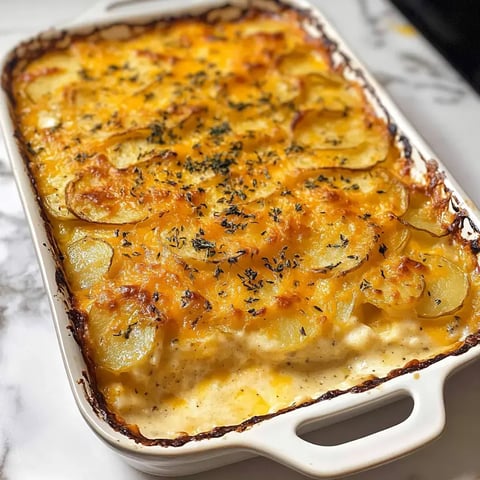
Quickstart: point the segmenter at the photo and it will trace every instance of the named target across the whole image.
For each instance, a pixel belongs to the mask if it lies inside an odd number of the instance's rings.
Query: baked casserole
[[[399,142],[394,126],[372,106],[365,89],[332,63],[332,44],[304,29],[302,12],[283,6],[274,13],[248,8],[240,17],[229,20],[205,16],[170,19],[128,29],[128,33],[112,39],[99,29],[52,48],[41,48],[27,60],[13,59],[5,85],[12,101],[17,133],[61,266],[60,280],[67,283],[73,305],[72,328],[88,365],[95,405],[113,426],[140,442],[179,445],[220,428],[219,432],[313,401],[332,391],[339,393],[388,376],[392,371],[451,352],[480,327],[480,304],[476,252],[460,235],[461,215],[451,208],[451,196],[433,162],[426,165],[424,176],[414,175],[407,141]]]

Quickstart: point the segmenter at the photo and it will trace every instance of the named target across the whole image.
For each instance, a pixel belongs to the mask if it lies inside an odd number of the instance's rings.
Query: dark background
[[[480,95],[480,0],[390,0],[411,22],[443,55],[473,87]]]

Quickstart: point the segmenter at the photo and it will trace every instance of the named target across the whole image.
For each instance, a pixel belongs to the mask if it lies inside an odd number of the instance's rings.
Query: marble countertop
[[[82,480],[88,478],[114,478],[118,480],[146,480],[154,477],[137,472],[126,465],[95,437],[79,414],[68,385],[30,236],[8,163],[4,146],[0,141],[0,480]],[[337,27],[356,52],[387,90],[476,204],[480,205],[478,146],[478,126],[480,122],[480,102],[478,97],[385,0],[314,0]],[[439,439],[409,456],[378,468],[349,477],[353,480],[480,480],[480,362],[476,361],[452,376],[447,382],[445,390],[447,417],[446,429]],[[94,0],[63,1],[59,0],[18,0],[14,2],[0,0],[0,48],[3,52],[18,39],[74,18],[96,2]],[[190,477],[197,480],[231,478],[295,480],[304,477],[266,459],[256,458],[235,465]],[[334,427],[330,435],[342,435],[342,428],[361,431],[369,424],[400,415],[405,406],[397,405],[359,419],[347,426]]]

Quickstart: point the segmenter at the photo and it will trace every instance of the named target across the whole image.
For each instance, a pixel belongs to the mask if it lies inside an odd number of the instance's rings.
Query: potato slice
[[[280,72],[283,74],[295,76],[311,74],[312,73],[327,73],[330,69],[326,60],[319,52],[312,50],[308,51],[298,50],[294,50],[282,56],[278,61]]]
[[[409,198],[408,191],[404,185],[393,177],[384,169],[378,167],[372,170],[359,172],[345,169],[318,169],[302,171],[299,177],[293,177],[293,181],[297,183],[301,179],[303,184],[311,187],[326,188],[345,192],[351,200],[356,201],[361,209],[372,215],[376,216],[391,212],[398,217],[407,211]],[[365,210],[362,205],[375,205]]]
[[[68,184],[66,192],[66,200],[69,210],[79,218],[89,222],[97,223],[118,224],[137,223],[147,218],[148,213],[145,209],[138,206],[135,197],[129,198],[122,190],[116,189],[116,185],[112,184],[107,185],[107,182],[96,182],[92,177],[86,176],[82,176],[81,178]]]
[[[308,110],[299,113],[292,123],[292,144],[285,151],[290,162],[297,168],[315,168],[343,167],[350,169],[364,169],[369,168],[386,159],[390,140],[384,125],[379,122],[374,123],[360,115],[346,115],[342,113],[323,110]]]
[[[300,78],[300,93],[297,102],[301,110],[316,108],[317,109],[325,109],[330,111],[345,112],[349,109],[361,108],[363,99],[360,92],[357,88],[347,85],[342,84],[342,79],[331,75],[315,73]]]
[[[428,232],[437,237],[443,236],[448,234],[448,227],[453,220],[453,218],[448,218],[449,214],[444,210],[446,209],[434,205],[431,198],[419,192],[411,193],[410,200],[410,205],[408,209],[402,217],[403,220],[411,226],[416,229]]]
[[[404,185],[394,178],[385,170],[381,168],[377,168],[372,171],[362,172],[351,172],[350,174],[338,173],[336,177],[343,186],[343,190],[348,192],[349,198],[357,199],[361,205],[363,196],[369,197],[371,204],[376,206],[372,209],[371,213],[376,216],[386,213],[392,213],[397,216],[402,215],[407,210],[409,200],[408,191]]]
[[[294,143],[315,149],[338,150],[352,148],[359,146],[364,142],[367,136],[367,129],[364,120],[361,115],[356,115],[344,116],[343,112],[323,110],[308,110],[299,113],[294,121],[292,126]]]
[[[228,98],[228,105],[234,110],[247,113],[258,103],[258,98],[260,95],[259,88],[250,82],[246,81],[246,78],[242,75],[236,74],[232,74],[226,78],[222,78],[223,92],[226,98]]]
[[[310,223],[311,233],[308,239],[301,246],[302,250],[301,255],[304,267],[316,273],[332,275],[338,275],[343,274],[356,268],[366,260],[378,241],[378,237],[375,226],[360,216],[348,212],[342,213],[332,207],[331,211],[316,212],[314,221]]]
[[[268,130],[270,127],[270,119],[260,117],[255,117],[245,118],[235,123],[235,133],[242,136],[247,136],[253,134],[257,135],[261,135],[261,139],[265,138],[268,134]],[[257,140],[256,144],[261,144],[261,142]]]
[[[159,153],[159,149],[150,143],[144,138],[138,138],[134,139],[119,140],[116,144],[106,148],[106,152],[109,160],[112,165],[119,169],[124,169],[136,164],[150,159],[154,157]]]
[[[266,319],[260,315],[250,320],[247,325],[248,335],[245,337],[249,348],[270,361],[310,362],[321,361],[332,361],[345,355],[344,345],[340,345],[332,351],[331,343],[336,341],[352,328],[352,314],[358,293],[348,288],[343,288],[327,279],[317,279],[311,296],[306,304],[300,296],[284,291],[280,296],[273,296],[275,303],[265,306],[270,315]]]
[[[86,236],[68,245],[65,266],[67,270],[68,277],[72,282],[74,288],[83,289],[89,288],[103,278],[110,268],[114,251],[110,244],[103,240],[88,236]]]
[[[257,355],[268,358],[269,361],[283,361],[286,357],[293,358],[298,354],[302,356],[308,346],[313,344],[321,337],[324,330],[329,328],[326,317],[318,312],[313,311],[312,313],[306,314],[294,309],[288,309],[288,311],[278,311],[278,315],[274,315],[274,322],[270,322],[267,326],[263,323],[261,327],[249,331],[246,337],[247,347],[253,351]]]
[[[208,129],[200,128],[208,111],[208,107],[202,104],[171,105],[164,113],[164,120],[154,121],[145,127],[134,128],[112,135],[105,140],[106,152],[109,162],[118,169],[124,169],[154,159],[160,159],[165,162],[176,159],[181,152],[185,153],[185,146],[174,143],[179,139],[188,138],[188,144],[193,144],[208,133]]]
[[[176,153],[167,147],[166,133],[164,127],[160,124],[153,124],[148,128],[142,128],[129,130],[118,134],[113,135],[106,140],[106,153],[109,161],[116,169],[126,169],[137,164],[146,162],[154,158],[166,160],[177,157]]]
[[[342,76],[332,71],[327,70],[320,72],[311,72],[300,76],[299,80],[301,81],[302,87],[303,92],[307,92],[311,88],[320,87],[324,90],[326,88],[334,88],[338,89],[339,93],[343,93],[343,88],[350,88],[350,86],[346,84]],[[360,96],[358,100],[361,100]]]
[[[236,136],[243,145],[243,151],[246,153],[258,153],[265,145],[269,145],[277,143],[281,143],[287,139],[289,134],[287,130],[277,126],[270,127],[268,122],[262,119],[257,118],[251,120],[247,119],[239,121],[235,123],[235,130]]]
[[[79,177],[68,184],[66,190],[66,203],[70,211],[79,218],[92,223],[120,224],[135,223],[142,221],[153,214],[158,213],[158,205],[164,203],[170,194],[168,190],[161,190],[140,178],[142,172],[139,170],[121,171],[102,164],[90,168]],[[164,211],[169,209],[165,207]]]
[[[419,316],[432,318],[450,314],[458,310],[462,306],[469,289],[468,275],[455,264],[443,257],[434,255],[425,254],[420,256],[419,261],[426,267],[425,278],[425,290],[416,305],[416,310]]]
[[[306,148],[301,145],[294,144],[286,149],[287,156],[286,161],[286,166],[291,169],[296,168],[304,169],[321,168],[343,168],[355,170],[359,170],[368,169],[386,160],[388,152],[388,138],[386,134],[379,133],[372,134],[372,138],[367,142],[355,147],[342,149],[331,148],[331,149]]]
[[[44,56],[32,64],[27,72],[22,75],[22,80],[26,81],[26,92],[29,98],[35,103],[39,101],[43,96],[49,95],[56,90],[77,82],[81,78],[82,70],[81,65],[76,58],[67,54],[60,52],[53,52]]]
[[[59,220],[71,220],[77,218],[68,208],[66,204],[65,198],[65,194],[58,192],[56,192],[45,196],[44,201],[47,212],[54,217]]]
[[[98,365],[115,372],[126,371],[145,360],[155,347],[161,350],[161,329],[157,329],[156,319],[149,310],[142,293],[130,295],[131,287],[124,287],[125,293],[120,291],[118,295],[108,296],[94,303],[89,313],[88,322],[88,337],[93,347],[92,352]]]
[[[422,294],[425,288],[424,274],[426,270],[425,266],[421,263],[404,256],[394,256],[365,274],[359,286],[359,288],[363,295],[366,301],[382,309],[387,309],[392,306],[396,307],[405,306],[409,306],[416,302]]]
[[[399,255],[402,253],[408,242],[411,237],[410,229],[394,216],[388,216],[382,223],[382,233],[379,242],[378,250],[380,254],[387,257],[394,254]]]
[[[164,218],[163,230],[160,234],[160,240],[163,246],[181,258],[188,263],[197,262],[201,265],[205,262],[217,264],[226,262],[232,265],[244,257],[248,258],[250,254],[257,253],[263,249],[268,244],[274,246],[279,244],[279,238],[278,229],[270,229],[260,222],[254,222],[245,216],[250,214],[250,210],[242,210],[237,214],[220,214],[215,223],[208,224],[192,221],[185,222],[178,226],[178,219],[172,216],[169,222]],[[224,236],[225,232],[229,235],[228,243],[221,240]],[[268,214],[265,214],[266,219],[268,223]],[[266,234],[261,236],[263,230]]]
[[[205,215],[193,218],[181,214],[162,217],[162,232],[159,232],[159,239],[162,244],[181,257],[188,263],[192,260],[211,263],[227,263],[231,265],[243,259],[247,260],[254,255],[268,265],[270,270],[274,270],[274,258],[280,254],[282,248],[294,239],[302,239],[308,229],[303,220],[304,215],[309,207],[305,203],[304,207],[292,197],[282,194],[276,190],[272,192],[263,189],[264,198],[255,197],[263,193],[260,186],[254,193],[251,201],[243,205],[237,204],[215,203],[211,199],[209,203],[214,206],[210,212],[210,219]],[[201,198],[209,198],[213,189],[207,187]],[[179,226],[178,217],[186,219]],[[175,205],[176,212],[180,212],[179,205]],[[230,189],[230,185],[225,188]]]
[[[57,171],[49,177],[42,193],[44,205],[48,214],[59,220],[72,220],[77,218],[68,208],[66,201],[66,187],[68,183],[75,179],[75,175],[67,171],[68,170],[59,166]]]
[[[263,89],[268,92],[272,92],[272,99],[275,104],[280,105],[293,101],[298,96],[300,92],[299,88],[301,83],[296,79],[288,78],[274,74],[269,74],[265,79]]]

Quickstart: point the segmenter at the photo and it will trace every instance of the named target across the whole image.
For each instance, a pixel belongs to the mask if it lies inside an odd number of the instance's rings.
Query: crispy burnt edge
[[[113,429],[140,444],[147,446],[178,447],[190,442],[220,437],[230,432],[242,432],[265,420],[348,393],[362,393],[401,375],[419,371],[450,356],[462,355],[480,343],[480,331],[468,336],[449,351],[423,361],[413,359],[400,368],[394,369],[384,377],[373,377],[346,390],[331,390],[314,399],[281,409],[274,413],[252,417],[238,424],[216,427],[211,430],[194,435],[184,435],[173,439],[161,438],[152,439],[142,435],[137,425],[128,424],[120,417],[109,410],[105,398],[100,392],[96,379],[94,362],[88,353],[85,337],[87,314],[75,307],[76,300],[68,285],[63,265],[63,257],[54,238],[53,229],[43,206],[31,168],[28,147],[15,119],[15,101],[13,93],[13,74],[18,65],[25,65],[51,50],[67,49],[73,40],[92,37],[106,30],[117,27],[130,27],[131,37],[135,36],[135,26],[144,31],[161,23],[166,24],[181,20],[194,19],[210,23],[221,20],[222,12],[233,8],[237,12],[233,20],[239,20],[258,13],[274,15],[289,10],[298,13],[302,27],[304,22],[315,29],[319,35],[318,39],[329,56],[330,68],[342,74],[347,70],[355,76],[354,81],[371,97],[364,99],[372,108],[373,104],[382,112],[392,142],[397,144],[403,154],[399,161],[403,162],[401,173],[408,177],[414,165],[412,155],[414,148],[408,138],[399,129],[384,106],[375,89],[366,78],[362,69],[353,67],[351,60],[338,44],[326,34],[324,26],[312,10],[285,3],[280,0],[267,0],[268,5],[275,9],[267,9],[264,3],[260,1],[260,6],[252,6],[256,0],[251,0],[244,8],[229,3],[206,10],[202,13],[166,16],[138,24],[121,22],[90,28],[83,32],[72,34],[65,30],[45,33],[22,43],[9,54],[1,78],[1,85],[9,100],[9,113],[15,128],[15,139],[26,168],[45,228],[50,247],[50,251],[56,263],[55,277],[59,294],[64,296],[66,313],[70,322],[68,327],[80,348],[86,367],[77,383],[82,386],[86,398],[96,415]],[[460,233],[467,220],[471,229],[478,235],[480,230],[470,218],[467,212],[458,207],[458,202],[452,203],[453,192],[444,184],[445,176],[434,159],[427,160],[420,154],[427,167],[425,192],[431,194],[436,187],[442,187],[448,203],[454,209],[454,219],[449,228],[450,234],[455,235],[458,241],[469,247],[474,255],[480,254],[480,239],[467,240]],[[341,60],[334,62],[334,55],[339,56]],[[213,14],[218,14],[219,18],[208,18]],[[380,118],[377,111],[373,114]]]

